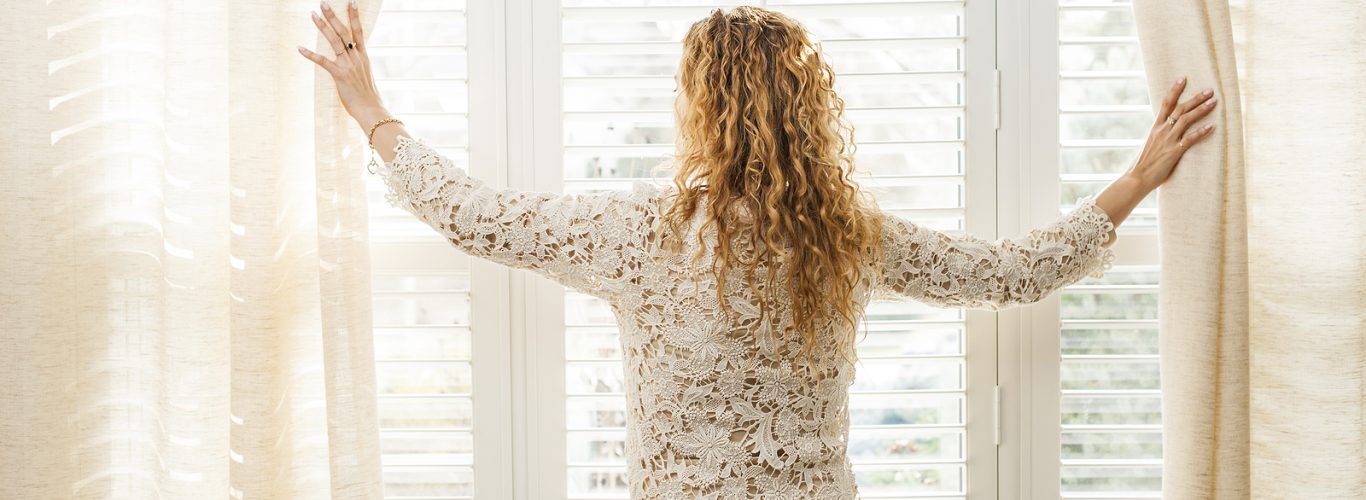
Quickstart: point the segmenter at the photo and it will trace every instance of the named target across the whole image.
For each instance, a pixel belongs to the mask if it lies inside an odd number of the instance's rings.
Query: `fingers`
[[[322,56],[301,46],[297,49],[302,55],[322,68],[335,76],[340,68],[333,61],[329,60]]]
[[[342,41],[343,49],[345,48],[345,44],[352,41],[350,37],[350,31],[344,23],[338,18],[333,10],[326,0],[321,2],[323,15],[328,24]]]
[[[333,53],[339,55],[345,51],[345,43],[339,38],[338,34],[319,17],[317,13],[313,13],[311,17],[315,25],[318,29],[328,41],[333,49]]]
[[[349,25],[351,30],[351,39],[358,49],[364,50],[364,37],[362,24],[358,7],[356,0],[350,0],[348,3]]]
[[[1178,101],[1187,84],[1187,77],[1180,77],[1174,84],[1168,94],[1162,102],[1161,110],[1158,115],[1160,120],[1164,120],[1174,112]]]
[[[1203,103],[1204,103],[1213,96],[1213,89],[1208,88],[1203,91],[1178,105],[1174,112],[1175,117],[1179,119],[1185,114],[1196,108]]]
[[[1197,128],[1186,135],[1181,140],[1178,144],[1184,149],[1188,149],[1192,146],[1204,140],[1210,136],[1214,129],[1214,124],[1207,124]]]
[[[1206,96],[1202,104],[1196,105],[1191,109],[1181,114],[1173,128],[1172,133],[1177,136],[1185,134],[1188,128],[1197,121],[1209,114],[1215,108],[1218,100],[1212,97]]]

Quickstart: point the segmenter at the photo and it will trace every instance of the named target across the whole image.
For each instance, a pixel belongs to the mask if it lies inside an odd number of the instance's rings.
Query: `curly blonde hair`
[[[705,221],[697,240],[710,228],[716,231],[717,247],[712,265],[723,310],[728,311],[724,297],[726,269],[741,269],[745,283],[760,301],[760,322],[775,311],[769,290],[777,290],[779,263],[785,263],[785,290],[790,298],[790,325],[772,334],[788,339],[788,331],[796,330],[803,355],[809,359],[819,346],[847,354],[863,312],[855,296],[859,281],[865,277],[881,232],[876,204],[852,181],[854,146],[851,127],[844,118],[844,102],[834,91],[834,73],[804,28],[788,16],[761,8],[738,7],[728,11],[718,10],[692,26],[685,37],[678,77],[681,95],[677,105],[678,149],[675,160],[677,197],[663,218],[669,233],[680,234],[698,210],[705,210]],[[816,332],[831,325],[843,332],[835,346],[820,346]],[[760,269],[766,269],[764,286],[759,286]],[[697,263],[704,253],[700,249],[692,262]],[[674,238],[674,248],[681,248],[681,238]]]

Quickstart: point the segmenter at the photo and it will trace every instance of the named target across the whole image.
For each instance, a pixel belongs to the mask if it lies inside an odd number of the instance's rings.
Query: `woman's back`
[[[767,290],[762,279],[744,285],[744,268],[728,268],[724,293],[718,294],[718,277],[709,264],[717,245],[715,229],[705,229],[706,212],[698,211],[681,232],[672,231],[663,222],[677,190],[638,183],[632,192],[567,195],[490,189],[423,144],[403,136],[392,161],[382,171],[393,203],[412,212],[469,254],[537,272],[560,283],[609,301],[619,321],[626,383],[628,467],[633,498],[731,498],[762,495],[773,498],[852,498],[857,493],[846,452],[848,429],[847,391],[855,375],[850,328],[831,315],[816,325],[815,340],[822,346],[850,346],[801,352],[803,343],[791,330],[790,302],[784,285]],[[1114,225],[1089,197],[1052,225],[1017,239],[991,243],[969,236],[936,232],[888,215],[880,217],[881,241],[875,258],[855,287],[854,302],[859,311],[872,298],[914,299],[946,307],[996,308],[1036,301],[1054,290],[1105,267],[1112,256],[1107,246]],[[667,241],[683,244],[681,249],[667,249]]]
[[[642,266],[638,282],[611,300],[621,331],[628,415],[627,452],[633,496],[645,498],[744,498],[761,494],[776,498],[851,498],[856,490],[846,451],[848,428],[847,391],[853,380],[852,353],[835,349],[813,350],[808,358],[801,353],[802,342],[793,332],[790,296],[783,285],[757,292],[745,284],[744,269],[727,268],[724,290],[712,269],[717,232],[704,226],[705,215],[699,211],[682,233],[666,236],[683,245],[674,252],[651,245],[652,263]],[[815,334],[821,345],[836,346],[851,333],[832,320],[818,325]],[[639,188],[652,215],[666,211],[674,188],[662,190]],[[866,302],[869,286],[858,292],[859,304]],[[664,235],[664,227],[647,227],[646,231]],[[778,262],[778,276],[786,276],[785,262]],[[763,275],[768,269],[760,265],[756,274]]]

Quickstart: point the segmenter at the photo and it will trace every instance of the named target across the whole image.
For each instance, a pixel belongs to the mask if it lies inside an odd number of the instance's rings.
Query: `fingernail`
[[[1204,127],[1206,131],[1212,130],[1214,127],[1214,125],[1213,124],[1209,124]]]
[[[1218,98],[1212,98],[1207,102],[1207,106],[1213,107],[1217,102]]]
[[[315,21],[319,21],[320,19],[319,15],[316,13],[311,13],[312,19]]]
[[[1209,96],[1213,94],[1213,90],[1211,89],[1207,89],[1202,93],[1206,96]]]
[[[350,3],[350,7],[354,9],[358,8],[356,0],[351,0]]]
[[[328,5],[328,3],[324,1],[325,2],[321,2],[322,5],[322,9],[330,11],[331,9],[330,5]]]

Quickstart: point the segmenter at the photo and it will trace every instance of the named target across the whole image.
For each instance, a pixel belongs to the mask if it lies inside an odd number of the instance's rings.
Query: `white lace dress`
[[[671,189],[637,183],[633,192],[569,195],[491,189],[419,141],[401,137],[394,160],[382,169],[392,203],[415,214],[468,254],[528,270],[610,302],[619,323],[625,373],[627,406],[627,461],[632,498],[854,498],[858,493],[846,451],[848,428],[847,392],[856,371],[836,351],[819,352],[813,364],[801,363],[794,372],[788,363],[799,345],[775,341],[769,334],[745,334],[759,315],[757,303],[746,286],[728,286],[726,299],[734,314],[724,319],[718,306],[715,278],[706,273],[690,273],[687,263],[698,242],[691,236],[680,256],[660,259],[656,235]],[[900,298],[942,306],[993,309],[1034,302],[1088,274],[1099,276],[1114,258],[1107,244],[1113,237],[1111,220],[1088,198],[1052,224],[1021,237],[993,243],[967,235],[948,235],[888,215],[885,219],[881,262],[858,293],[859,301]],[[826,329],[827,338],[847,333]]]

